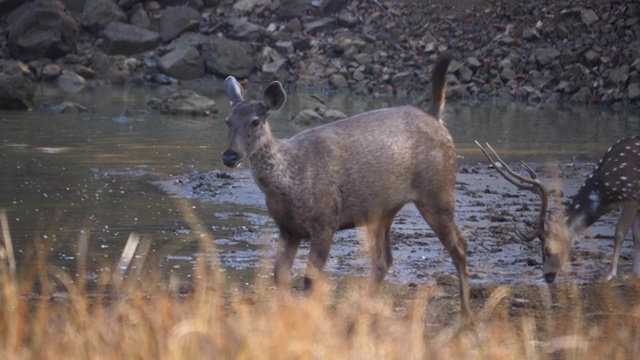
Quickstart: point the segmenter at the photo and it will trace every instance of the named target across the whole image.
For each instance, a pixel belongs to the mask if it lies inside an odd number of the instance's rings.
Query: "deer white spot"
[[[575,204],[574,207],[575,211],[576,210],[580,209],[580,204]]]
[[[621,176],[620,179],[624,181],[626,181],[628,178],[625,176]]]
[[[594,202],[598,202],[600,198],[600,196],[596,193],[592,193],[589,195],[589,199]]]

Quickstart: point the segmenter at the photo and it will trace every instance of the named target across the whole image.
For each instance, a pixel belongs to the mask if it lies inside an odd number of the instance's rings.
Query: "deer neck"
[[[281,142],[273,136],[268,124],[265,124],[264,132],[256,140],[249,152],[248,159],[253,176],[256,182],[263,192],[267,192],[282,189],[286,181],[290,178],[286,161],[284,157]]]
[[[576,236],[580,234],[599,219],[602,215],[611,209],[612,204],[601,191],[602,188],[595,176],[590,176],[585,182],[574,197],[566,209],[565,212],[567,226]]]

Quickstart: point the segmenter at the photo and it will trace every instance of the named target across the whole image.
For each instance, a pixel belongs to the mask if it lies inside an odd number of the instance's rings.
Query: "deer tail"
[[[448,67],[452,59],[452,54],[448,52],[444,52],[438,57],[432,73],[432,103],[427,113],[437,119],[440,119],[440,114],[445,104],[445,93],[446,75]]]

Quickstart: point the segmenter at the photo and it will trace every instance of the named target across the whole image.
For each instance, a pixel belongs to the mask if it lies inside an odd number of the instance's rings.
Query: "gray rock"
[[[303,16],[310,5],[311,1],[309,0],[280,0],[280,4],[275,10],[276,15],[283,20],[290,20],[294,18]]]
[[[329,83],[332,85],[336,88],[348,88],[348,84],[347,81],[343,75],[333,73],[329,78]]]
[[[283,58],[282,58],[269,63],[264,64],[262,67],[262,71],[265,73],[270,73],[274,74],[278,72],[283,69],[286,70],[286,66],[285,65],[287,60]]]
[[[465,64],[474,72],[479,68],[483,65],[482,64],[476,57],[469,57],[465,60]]]
[[[201,19],[200,13],[191,7],[182,5],[184,6],[175,6],[166,8],[162,13],[160,23],[160,30],[161,40],[164,42],[168,42],[176,38],[183,33],[195,29],[198,25]]]
[[[337,20],[338,24],[343,27],[349,28],[353,28],[357,26],[360,22],[360,21],[359,17],[355,14],[347,11],[343,11],[338,15]]]
[[[523,39],[529,41],[534,41],[539,39],[540,37],[539,33],[536,28],[526,27],[523,30],[522,35]]]
[[[57,79],[58,86],[69,89],[78,89],[83,88],[86,84],[86,80],[82,77],[74,72],[69,70],[65,70]]]
[[[589,103],[590,102],[592,97],[592,93],[590,89],[588,87],[584,86],[583,86],[570,98],[570,102],[574,103],[585,104]]]
[[[313,124],[323,123],[324,121],[323,117],[314,109],[305,109],[300,112],[291,119],[290,122],[299,125],[305,125],[305,126]]]
[[[584,24],[588,26],[592,26],[591,25],[599,20],[599,18],[595,12],[591,9],[583,9],[580,13],[581,18]]]
[[[114,22],[107,26],[102,35],[103,42],[101,47],[107,54],[116,55],[132,55],[153,49],[158,46],[160,37],[159,34],[153,31],[132,25],[118,22]]]
[[[34,92],[35,90],[32,82],[27,77],[20,75],[11,75],[0,73],[0,109],[7,110],[32,110],[34,103]]]
[[[640,101],[640,83],[630,83],[627,88],[627,95],[629,100],[632,101]]]
[[[502,70],[500,74],[501,79],[505,82],[507,82],[515,78],[516,77],[516,73],[510,68],[506,68]]]
[[[106,28],[111,22],[126,21],[126,15],[113,0],[87,0],[81,16],[81,22],[84,27],[95,33],[99,32]]]
[[[40,78],[44,81],[49,81],[57,79],[61,74],[62,73],[62,69],[61,68],[58,64],[51,63],[43,66]]]
[[[550,64],[551,62],[559,57],[561,53],[557,50],[553,48],[543,48],[535,51],[534,56],[537,63],[541,66],[545,66]]]
[[[332,17],[326,17],[304,24],[304,31],[308,33],[312,33],[316,32],[325,31],[333,28],[337,25],[336,20]]]
[[[341,0],[324,0],[320,8],[322,13],[327,15],[332,14],[339,11],[343,9],[347,6],[348,2],[349,1]]]
[[[589,49],[583,56],[583,58],[586,64],[590,66],[594,66],[600,63],[600,57],[599,53],[592,49]]]
[[[294,52],[293,42],[289,41],[277,41],[275,44],[276,50],[277,48],[280,53],[286,54],[290,54]]]
[[[124,84],[130,75],[128,70],[119,68],[113,59],[109,56],[102,52],[98,51],[93,53],[90,58],[91,64],[91,69],[95,72],[97,79],[109,81],[114,84]]]
[[[473,74],[472,70],[468,67],[464,65],[461,65],[458,69],[458,73],[459,77],[462,82],[468,82],[472,80]]]
[[[147,13],[141,5],[131,12],[131,14],[129,18],[129,22],[133,25],[143,28],[147,29],[151,29],[151,21]]]
[[[225,21],[225,24],[230,28],[229,33],[229,37],[233,39],[244,41],[256,41],[261,38],[263,33],[265,30],[260,26],[250,22],[245,16],[240,18],[230,18]]]
[[[621,85],[625,84],[629,78],[630,66],[627,64],[623,64],[613,69],[609,75],[609,76],[608,80],[612,83],[614,84]]]
[[[3,15],[8,13],[12,11],[22,5],[24,0],[0,0],[0,15]]]
[[[174,115],[195,116],[209,116],[217,112],[215,101],[206,97],[200,95],[191,90],[183,89],[163,99],[151,98],[148,102],[148,106],[163,113]]]
[[[251,12],[254,8],[267,5],[271,1],[267,0],[239,0],[234,2],[233,9],[241,13],[246,13]]]
[[[164,55],[158,62],[158,67],[161,72],[174,78],[181,80],[186,80],[198,78],[203,76],[205,72],[204,67],[204,63],[200,54],[194,47],[180,47]]]
[[[29,61],[44,57],[52,59],[57,59],[65,55],[76,51],[80,29],[80,25],[76,19],[64,11],[54,3],[39,2],[35,4],[30,3],[23,6],[7,18],[9,32],[8,43],[11,54],[15,59]]]
[[[193,47],[199,49],[204,45],[211,42],[211,37],[200,33],[186,33],[173,40],[166,48],[170,51],[183,47]]]
[[[74,102],[66,101],[56,105],[52,106],[52,110],[57,113],[67,114],[71,114],[84,113],[89,112],[88,108],[80,104]]]
[[[205,64],[205,68],[207,72],[225,77],[230,75],[239,78],[246,78],[257,68],[253,58],[254,56],[253,50],[250,45],[243,42],[228,39],[221,37],[213,37],[210,44],[203,44],[202,53]]]

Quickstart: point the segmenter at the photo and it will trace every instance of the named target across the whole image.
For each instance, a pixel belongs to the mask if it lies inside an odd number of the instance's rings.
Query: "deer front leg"
[[[301,242],[301,240],[299,239],[287,236],[282,236],[279,240],[279,247],[276,259],[274,271],[274,277],[277,288],[288,288],[290,283],[291,271],[293,263]]]
[[[620,214],[616,228],[614,238],[614,251],[608,273],[606,277],[606,281],[609,281],[617,275],[617,270],[621,246],[636,216],[639,205],[631,203],[622,204]]]
[[[634,244],[633,265],[633,270],[636,276],[640,278],[640,210],[636,214],[632,229],[632,232]]]
[[[319,279],[322,275],[323,269],[328,258],[333,238],[335,231],[323,231],[317,234],[312,234],[310,241],[310,247],[305,276],[304,281],[304,289],[308,290],[312,288],[314,280]]]

